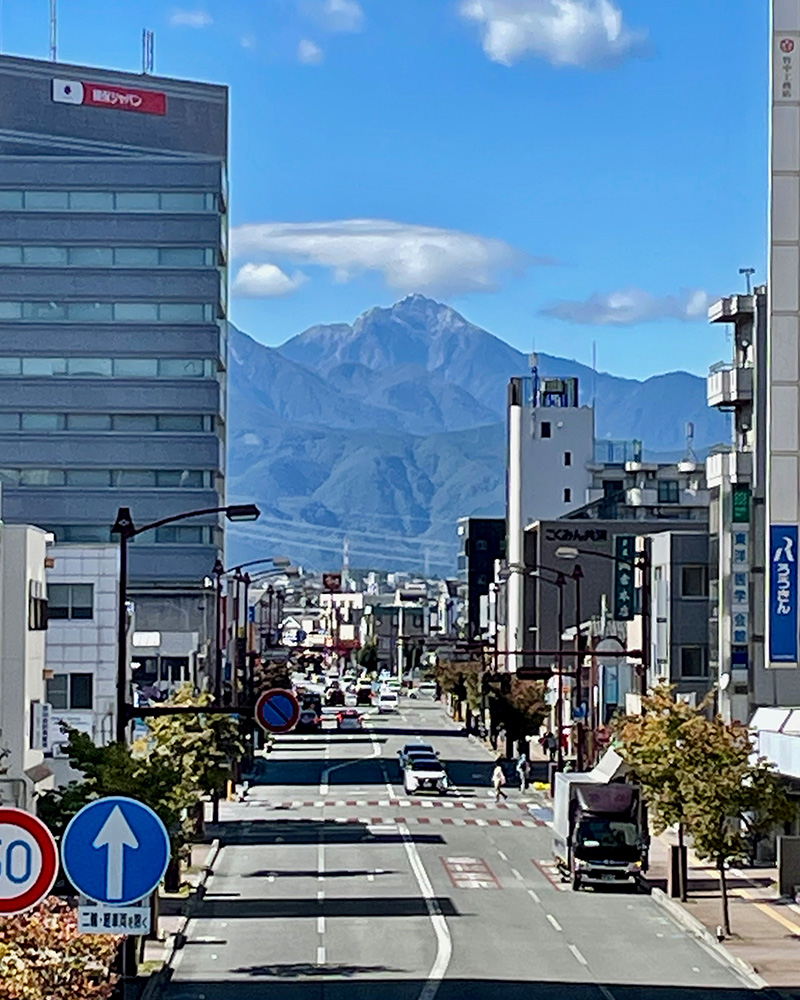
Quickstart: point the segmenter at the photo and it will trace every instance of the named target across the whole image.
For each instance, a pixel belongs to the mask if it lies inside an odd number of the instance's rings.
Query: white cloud
[[[644,290],[633,288],[606,294],[596,294],[583,301],[559,301],[541,310],[541,314],[575,324],[595,326],[631,326],[664,319],[675,319],[685,322],[705,319],[712,300],[710,295],[702,290],[683,291],[678,295],[656,296]]]
[[[244,34],[240,39],[240,43],[243,48],[247,49],[251,49],[255,48],[256,44],[256,37],[251,34]]]
[[[234,280],[232,290],[234,295],[242,297],[268,298],[285,296],[294,293],[308,278],[301,272],[297,271],[290,275],[273,263],[254,264],[248,263],[239,270]]]
[[[175,10],[170,17],[170,22],[172,26],[187,27],[198,29],[207,27],[214,23],[211,15],[205,11],[199,10]]]
[[[301,39],[298,45],[297,57],[300,62],[307,65],[320,65],[324,60],[324,52],[322,48],[314,42],[308,39]]]
[[[459,11],[463,17],[480,25],[484,50],[491,60],[510,66],[529,54],[539,56],[558,66],[602,66],[616,63],[642,52],[647,46],[647,31],[630,29],[624,22],[622,11],[610,0],[462,0]]]
[[[317,19],[329,30],[333,32],[357,32],[362,29],[364,22],[364,12],[357,0],[323,0],[316,9]]]
[[[503,241],[454,230],[375,219],[350,219],[327,222],[246,224],[233,229],[233,251],[237,257],[278,259],[296,265],[315,265],[331,269],[337,282],[347,282],[365,272],[379,272],[391,289],[408,292],[483,292],[495,290],[507,272],[521,273],[526,267],[536,264],[552,264],[551,260],[532,257]]]

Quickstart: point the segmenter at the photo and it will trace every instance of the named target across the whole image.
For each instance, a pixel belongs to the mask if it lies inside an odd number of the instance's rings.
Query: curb
[[[196,887],[195,893],[187,906],[187,913],[182,916],[179,922],[177,930],[173,937],[171,950],[162,968],[150,976],[141,996],[140,1000],[156,1000],[162,989],[168,982],[172,973],[172,964],[178,951],[183,947],[186,941],[185,932],[187,925],[193,914],[195,898],[202,898],[207,880],[213,873],[213,866],[221,850],[220,840],[216,837],[212,842],[204,864],[202,875]]]
[[[716,954],[723,962],[731,967],[747,980],[752,988],[762,990],[767,989],[769,985],[748,962],[736,956],[720,943],[710,931],[678,902],[667,895],[659,888],[653,886],[650,897],[676,921],[681,927],[700,940]]]

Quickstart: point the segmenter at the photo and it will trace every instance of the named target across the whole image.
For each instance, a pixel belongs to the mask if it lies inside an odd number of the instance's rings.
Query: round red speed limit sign
[[[55,882],[58,871],[58,853],[54,839],[48,828],[36,817],[22,810],[10,807],[0,807],[0,915],[11,915],[21,913],[35,906],[47,896]]]

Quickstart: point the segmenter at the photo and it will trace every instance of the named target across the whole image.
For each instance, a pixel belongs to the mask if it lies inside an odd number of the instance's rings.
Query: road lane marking
[[[324,900],[325,896],[325,891],[323,890],[318,890],[317,895],[317,900],[320,901],[320,902]]]
[[[426,982],[417,1000],[433,1000],[446,973],[452,956],[452,940],[447,922],[440,909],[429,877],[407,826],[401,824],[400,831],[406,853],[421,894],[425,900],[429,916],[437,941],[437,953]]]
[[[557,932],[562,932],[562,927],[554,916],[550,914],[546,914],[546,918]]]
[[[588,966],[588,962],[577,947],[576,945],[570,943],[569,949],[572,953],[578,962],[584,966]]]
[[[323,935],[325,932],[325,916],[318,916],[317,921],[317,930],[318,934]]]
[[[329,781],[331,773],[352,765],[357,763],[361,763],[370,758],[356,757],[324,769],[322,773],[319,790],[320,795],[324,795],[328,794],[330,786]],[[370,734],[372,745],[372,758],[379,757],[381,752],[380,745],[372,734]],[[330,751],[330,743],[326,748],[326,760],[329,759]]]
[[[516,869],[515,868],[511,868],[511,872],[512,874],[517,880],[522,881],[523,877],[520,872]]]
[[[503,861],[508,862],[508,858],[506,854],[501,850],[498,849],[498,852],[497,852],[499,856]]]
[[[325,878],[325,847],[324,842],[320,841],[318,844],[317,859],[317,868],[318,872],[317,876],[318,882],[323,882]]]
[[[537,893],[532,889],[528,889],[528,893],[535,903],[541,905],[541,900]]]
[[[603,984],[597,984],[599,989],[605,1000],[616,1000],[613,993]]]
[[[322,965],[326,964],[326,950],[324,946],[320,946],[317,948],[317,952],[316,965]]]

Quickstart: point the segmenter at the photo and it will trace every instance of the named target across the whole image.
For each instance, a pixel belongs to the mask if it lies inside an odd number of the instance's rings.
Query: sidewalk
[[[777,895],[777,871],[773,868],[732,868],[728,873],[732,936],[724,941],[724,947],[738,959],[748,964],[771,986],[779,989],[778,997],[800,1000],[800,905]],[[721,897],[717,870],[703,863],[689,849],[688,901],[682,904],[675,900],[685,912],[695,918],[714,938],[721,921]],[[654,887],[666,891],[668,866],[668,847],[677,843],[677,835],[668,830],[664,835],[652,838],[647,881]]]

